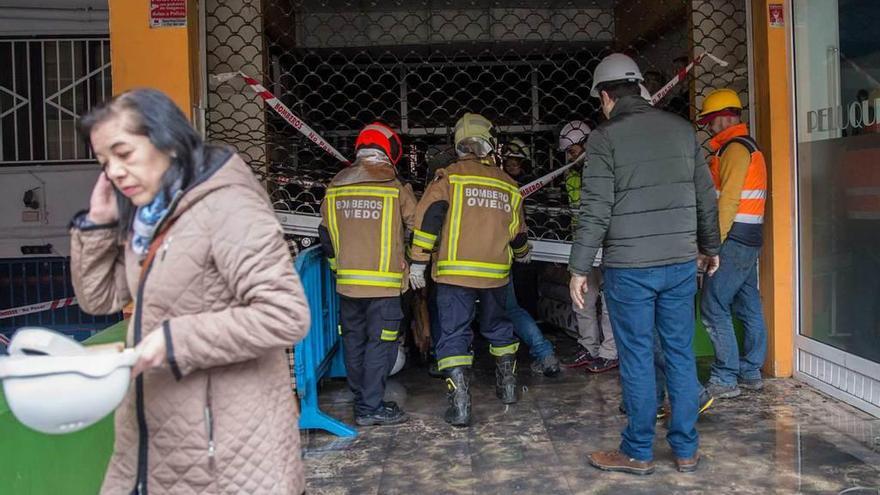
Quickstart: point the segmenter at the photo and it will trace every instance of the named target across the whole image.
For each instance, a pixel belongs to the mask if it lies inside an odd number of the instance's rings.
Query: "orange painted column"
[[[118,94],[131,88],[146,87],[158,89],[169,95],[191,119],[194,105],[199,101],[198,52],[198,26],[197,3],[193,0],[187,0],[187,22],[185,27],[150,27],[150,0],[109,0],[110,24],[110,38],[113,86],[113,93]]]
[[[792,89],[790,85],[790,55],[788,51],[787,30],[782,27],[771,26],[769,20],[769,5],[784,3],[779,0],[752,0],[755,110],[754,131],[767,161],[769,195],[765,217],[765,244],[760,260],[760,286],[768,329],[768,353],[764,368],[766,374],[776,377],[789,377],[793,374],[794,348],[797,316],[795,312],[796,293],[795,278],[795,213],[794,188],[796,183],[793,148]],[[784,22],[792,22],[787,2]]]

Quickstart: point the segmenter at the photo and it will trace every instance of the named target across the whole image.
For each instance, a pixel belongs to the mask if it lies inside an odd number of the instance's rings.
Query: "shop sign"
[[[171,27],[182,27],[186,26],[186,0],[150,0],[150,28]]]
[[[841,106],[829,107],[808,111],[806,116],[807,128],[807,133],[833,131],[851,128],[865,128],[878,123],[878,115],[872,110],[880,107],[880,99],[876,99],[872,102],[865,101],[854,102],[847,107]]]

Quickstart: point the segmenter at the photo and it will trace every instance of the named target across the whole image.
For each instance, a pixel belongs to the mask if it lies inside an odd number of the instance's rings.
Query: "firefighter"
[[[355,422],[360,426],[400,424],[409,418],[394,402],[383,402],[386,380],[397,358],[400,327],[403,316],[401,295],[408,287],[408,268],[405,256],[405,229],[413,229],[416,206],[416,200],[411,187],[400,182],[395,168],[402,155],[401,139],[393,130],[382,123],[377,122],[364,127],[355,142],[356,160],[352,165],[338,173],[329,184],[321,209],[322,221],[319,230],[322,248],[336,274],[337,290],[340,296],[340,319],[348,383],[354,395]]]
[[[523,219],[522,198],[515,181],[498,166],[496,153],[497,143],[492,123],[481,115],[466,113],[455,125],[455,144],[458,160],[440,171],[420,199],[416,215],[418,228],[414,232],[412,250],[411,286],[425,286],[425,267],[435,249],[432,272],[436,287],[441,331],[436,350],[439,370],[446,375],[449,404],[444,420],[455,426],[468,426],[471,420],[470,371],[473,362],[471,325],[477,299],[481,302],[480,330],[490,343],[490,352],[496,359],[496,395],[505,404],[516,403],[516,353],[519,345],[505,310],[511,260],[529,261],[530,247]]]

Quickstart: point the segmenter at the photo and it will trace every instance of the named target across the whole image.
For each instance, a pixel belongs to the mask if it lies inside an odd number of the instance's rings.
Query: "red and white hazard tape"
[[[274,110],[291,125],[317,145],[344,163],[349,164],[348,160],[319,135],[294,114],[283,103],[256,80],[239,71],[212,75],[211,79],[218,83],[224,82],[239,76]],[[681,70],[668,82],[653,95],[651,99],[652,105],[660,101],[679,83],[684,80],[689,72],[707,56],[722,67],[728,67],[728,63],[708,52],[703,52]],[[521,187],[520,192],[524,198],[539,190],[579,162],[580,160],[575,161],[549,173]],[[282,184],[291,182],[282,177],[271,178],[277,183]]]
[[[578,163],[582,161],[583,155],[572,162],[565,165],[519,188],[523,198],[527,197],[539,190],[569,169]]]
[[[730,64],[708,52],[703,52],[685,67],[680,70],[677,74],[651,97],[652,106],[661,100],[679,83],[684,80],[686,76],[694,67],[694,66],[702,61],[704,57],[708,57],[723,67],[727,67]],[[581,158],[547,174],[521,187],[520,192],[524,198],[529,196],[539,190],[573,166],[579,162]]]
[[[708,57],[723,67],[726,67],[730,64],[708,52],[704,52],[699,55],[685,67],[680,70],[676,75],[652,96],[651,101],[652,105],[655,104],[664,98],[679,82],[683,81],[688,73],[693,69],[695,65],[700,63],[705,57]]]
[[[219,83],[224,82],[239,76],[264,100],[266,104],[270,107],[287,122],[311,141],[330,154],[345,164],[349,164],[348,160],[328,142],[298,117],[274,95],[263,86],[255,79],[240,71],[213,75],[212,74],[211,79]]]
[[[41,303],[0,310],[0,319],[5,319],[33,313],[36,313],[49,310],[53,310],[68,306],[77,305],[76,297],[71,297],[42,303]]]

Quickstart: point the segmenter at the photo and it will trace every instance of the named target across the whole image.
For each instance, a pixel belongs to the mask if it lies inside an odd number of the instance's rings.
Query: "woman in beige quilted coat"
[[[131,300],[136,305],[126,340],[141,353],[133,372],[138,376],[115,416],[115,444],[101,494],[301,494],[304,490],[296,404],[292,393],[284,349],[301,340],[309,327],[309,307],[267,195],[246,164],[230,149],[206,146],[171,99],[155,90],[136,90],[124,93],[82,119],[81,125],[103,170],[92,192],[89,210],[76,216],[72,224],[71,270],[77,299],[83,310],[97,315],[117,312]]]

